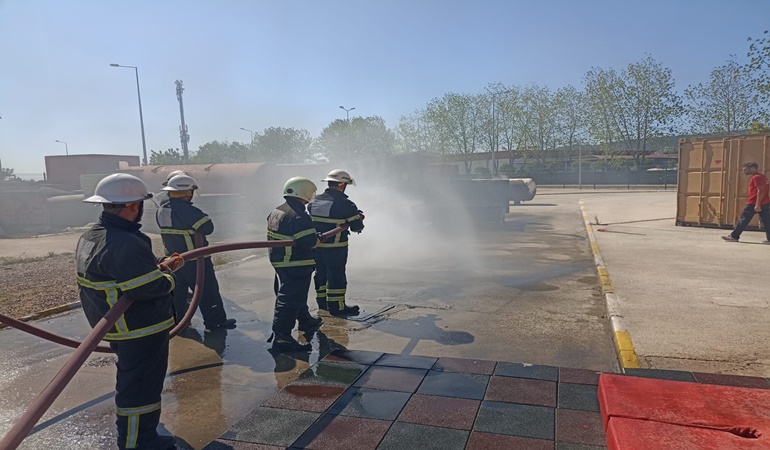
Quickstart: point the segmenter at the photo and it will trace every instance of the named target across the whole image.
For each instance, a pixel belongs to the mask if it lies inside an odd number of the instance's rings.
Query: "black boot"
[[[233,329],[237,327],[236,323],[236,319],[227,319],[222,322],[218,324],[211,326],[206,326],[205,329],[206,333],[216,329]]]
[[[312,351],[312,346],[310,343],[302,344],[297,341],[290,335],[273,335],[272,348],[273,350],[281,352],[305,352]]]
[[[335,305],[329,307],[329,313],[333,316],[344,317],[348,317],[355,316],[359,315],[360,311],[358,306],[348,306],[346,305],[341,309]]]
[[[323,322],[321,318],[313,318],[311,317],[305,321],[299,322],[298,327],[299,331],[306,333],[312,332],[317,330],[322,326]]]

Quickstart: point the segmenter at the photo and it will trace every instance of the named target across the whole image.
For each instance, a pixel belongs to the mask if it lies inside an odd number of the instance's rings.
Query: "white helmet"
[[[349,173],[343,170],[335,169],[330,172],[325,179],[320,181],[333,182],[344,183],[356,186],[355,180],[351,177]]]
[[[106,176],[97,184],[94,195],[84,200],[84,202],[92,203],[111,204],[125,204],[138,202],[146,200],[152,197],[143,181],[137,177],[129,174],[121,173]]]
[[[171,172],[167,175],[166,181],[162,182],[162,186],[167,186],[169,181],[174,177],[180,175],[188,175],[185,171],[181,170],[175,170]]]
[[[177,175],[168,180],[167,186],[162,189],[164,191],[182,192],[183,191],[193,191],[198,189],[197,183],[195,179],[187,175]]]
[[[300,198],[308,202],[310,202],[317,190],[316,185],[309,179],[302,177],[294,177],[286,181],[283,190],[283,197],[293,197]]]

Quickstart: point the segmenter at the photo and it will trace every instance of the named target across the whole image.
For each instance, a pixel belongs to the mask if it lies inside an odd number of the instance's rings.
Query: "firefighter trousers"
[[[201,313],[206,327],[214,327],[223,323],[227,318],[214,269],[213,264],[210,258],[205,258],[204,283],[202,296],[199,307]],[[188,289],[194,289],[196,281],[196,269],[197,261],[190,261],[175,273],[175,277],[177,282],[173,295],[173,300],[177,322],[181,321],[188,308],[187,301],[188,293]]]
[[[348,246],[343,247],[323,248],[315,248],[315,254],[316,264],[315,285],[317,301],[320,309],[341,310],[345,308],[345,299],[347,283],[346,274],[346,265],[348,257]]]
[[[276,336],[285,336],[290,334],[297,322],[302,323],[312,318],[308,310],[307,301],[313,270],[313,266],[303,267],[275,268],[276,274],[274,284],[274,289],[276,296],[275,309],[272,329]]]
[[[164,331],[148,336],[130,340],[109,342],[111,347],[117,356],[117,377],[115,401],[116,406],[118,437],[118,447],[122,449],[143,448],[158,437],[156,429],[161,416],[161,395],[168,365],[169,343],[169,331]]]

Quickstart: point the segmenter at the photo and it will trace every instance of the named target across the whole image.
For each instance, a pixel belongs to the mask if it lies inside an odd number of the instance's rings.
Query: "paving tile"
[[[282,450],[286,447],[250,443],[244,442],[221,439],[218,439],[203,447],[203,450]]]
[[[466,430],[471,430],[481,401],[475,400],[414,394],[398,417],[398,422],[404,422],[448,428]]]
[[[522,378],[536,379],[550,381],[558,381],[559,368],[551,366],[544,366],[504,362],[499,362],[496,366],[494,375]]]
[[[292,448],[303,448],[321,450],[375,450],[391,425],[390,421],[368,419],[344,416],[324,415],[295,442]]]
[[[561,409],[556,409],[556,438],[557,442],[568,442],[578,444],[598,446],[604,446],[606,440],[600,413],[595,412]]]
[[[395,420],[412,394],[411,393],[358,388],[349,388],[328,411],[329,414],[338,414],[342,415],[374,419],[389,420]]]
[[[313,384],[315,385],[322,384],[338,386],[349,386],[365,371],[368,366],[351,363],[344,363],[326,362],[322,361],[312,366],[300,375],[292,384]]]
[[[492,401],[552,407],[557,407],[557,382],[499,376],[491,376],[484,400]]]
[[[346,363],[355,363],[369,365],[373,364],[385,354],[381,352],[376,352],[353,350],[336,349],[325,356],[322,361]]]
[[[597,386],[566,383],[558,383],[558,408],[572,409],[577,410],[593,411],[598,412],[599,408],[598,396],[597,392],[598,388]]]
[[[599,377],[601,372],[582,369],[566,368],[559,368],[559,382],[563,382],[577,384],[598,385]]]
[[[433,357],[406,355],[385,354],[374,364],[378,366],[385,366],[420,369],[430,369],[436,363],[437,358]]]
[[[770,389],[770,382],[768,379],[757,377],[740,376],[732,375],[703,373],[693,372],[693,375],[699,383],[720,385],[740,387],[766,389]]]
[[[421,394],[464,398],[480,400],[484,398],[484,395],[490,376],[472,374],[448,372],[430,371],[425,378],[417,391]]]
[[[604,446],[592,446],[572,443],[564,442],[560,442],[556,441],[556,450],[604,450],[608,447]]]
[[[377,450],[431,449],[440,450],[461,450],[465,448],[469,433],[468,431],[457,430],[421,425],[396,422],[391,426]]]
[[[375,389],[405,392],[415,392],[428,371],[426,370],[375,366],[371,366],[356,382],[354,386]]]
[[[555,432],[555,414],[553,408],[537,406],[521,405],[498,402],[483,401],[480,408],[474,427],[474,431],[493,433],[540,439],[553,440]]]
[[[471,434],[465,450],[498,450],[502,449],[511,450],[554,450],[554,442],[549,440],[532,439],[506,435],[477,432],[473,431]]]
[[[650,369],[625,369],[625,375],[630,376],[667,380],[693,382],[697,382],[691,372],[670,370]]]
[[[439,371],[468,373],[486,375],[492,375],[496,365],[496,361],[476,360],[445,357],[440,357],[433,367],[433,370]]]
[[[290,384],[262,404],[261,406],[322,413],[331,406],[340,395],[345,391],[345,387],[340,386],[318,385],[294,385]]]
[[[286,447],[292,444],[321,414],[316,413],[260,407],[253,411],[222,435],[221,439],[242,441]]]

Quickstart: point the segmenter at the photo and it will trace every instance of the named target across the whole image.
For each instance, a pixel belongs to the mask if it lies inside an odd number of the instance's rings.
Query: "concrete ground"
[[[367,229],[359,236],[352,236],[349,270],[349,303],[361,304],[367,313],[381,313],[362,322],[325,316],[326,325],[313,339],[314,352],[303,358],[275,355],[267,351],[273,303],[272,269],[262,256],[217,268],[229,315],[238,319],[238,329],[214,334],[203,333],[199,316],[194,321],[195,329],[172,341],[169,373],[164,392],[163,426],[191,448],[200,448],[211,441],[333,349],[339,348],[435,357],[453,357],[550,365],[612,372],[617,370],[617,362],[576,197],[562,198],[546,197],[513,209],[504,225],[471,225],[475,219],[456,212],[449,221],[429,223],[417,219],[408,209],[379,215],[367,213]],[[80,448],[109,448],[114,445],[113,405],[114,361],[109,355],[95,355],[80,372],[24,444],[23,449],[70,448],[75,441]],[[0,434],[4,433],[63,363],[70,351],[12,330],[0,330]],[[89,330],[80,310],[37,323],[44,328],[81,339]]]
[[[633,193],[599,193],[581,196],[592,223],[600,222],[593,227],[619,301],[620,312],[631,336],[642,367],[770,377],[770,313],[768,298],[768,259],[770,246],[758,244],[766,238],[762,232],[746,232],[739,243],[728,243],[719,239],[730,230],[675,226],[676,192]]]

